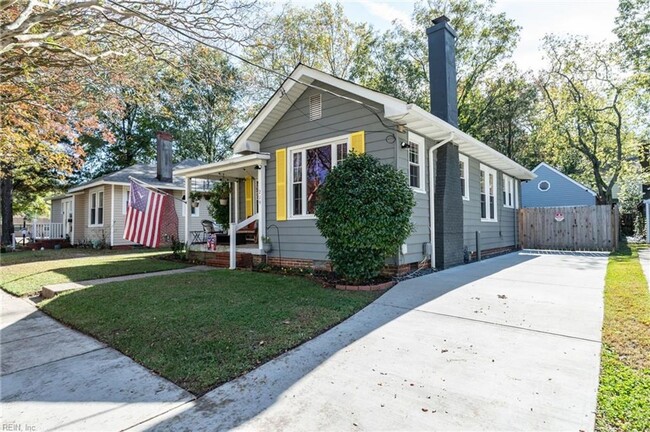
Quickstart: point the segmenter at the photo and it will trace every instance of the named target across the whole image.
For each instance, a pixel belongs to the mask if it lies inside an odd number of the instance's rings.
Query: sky
[[[617,13],[618,0],[496,0],[495,11],[504,12],[521,27],[519,44],[512,58],[521,70],[540,70],[544,65],[540,47],[543,36],[550,33],[558,35],[575,34],[586,35],[593,41],[615,41],[612,31]],[[391,28],[393,19],[408,23],[414,0],[385,0],[381,1],[365,0],[341,0],[347,16],[352,20],[358,22],[367,22],[377,29],[383,31]],[[317,0],[292,0],[292,5],[311,6],[318,2]]]

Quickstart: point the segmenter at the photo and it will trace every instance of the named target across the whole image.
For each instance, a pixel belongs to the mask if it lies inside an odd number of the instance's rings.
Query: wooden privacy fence
[[[523,208],[519,210],[519,233],[520,247],[528,249],[542,249],[588,251],[615,250],[618,246],[619,208],[606,205],[598,206],[554,207]]]

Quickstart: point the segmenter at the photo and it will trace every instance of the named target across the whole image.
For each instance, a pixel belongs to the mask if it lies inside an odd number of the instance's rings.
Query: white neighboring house
[[[107,245],[121,247],[133,246],[135,243],[123,239],[131,177],[171,194],[176,198],[175,205],[179,220],[179,237],[184,243],[186,205],[181,202],[184,197],[185,183],[182,177],[172,176],[171,181],[160,180],[161,174],[156,164],[138,164],[106,175],[69,189],[66,194],[47,198],[51,204],[51,222],[48,231],[53,234],[52,238],[69,238],[70,244],[79,244],[85,242],[103,242]],[[191,206],[189,231],[202,231],[201,219],[209,219],[207,201],[200,199],[198,208]],[[201,165],[201,161],[188,159],[173,166],[173,171],[195,167]],[[197,190],[203,190],[205,185],[197,185]]]

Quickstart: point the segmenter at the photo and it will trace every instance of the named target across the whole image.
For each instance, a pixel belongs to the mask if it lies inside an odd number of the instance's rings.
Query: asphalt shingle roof
[[[156,164],[137,164],[123,169],[97,178],[82,184],[74,187],[75,190],[86,188],[101,182],[122,183],[127,184],[131,183],[129,177],[133,177],[150,185],[163,189],[167,187],[183,188],[185,183],[184,177],[174,176],[172,182],[164,182],[160,181],[156,178],[157,170]],[[173,170],[195,167],[204,164],[200,161],[195,159],[188,159],[174,165]]]

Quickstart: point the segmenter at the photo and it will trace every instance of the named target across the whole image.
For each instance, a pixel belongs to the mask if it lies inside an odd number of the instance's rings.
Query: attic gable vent
[[[322,118],[322,99],[321,94],[316,94],[318,95],[313,95],[309,97],[309,117],[310,121],[318,120]]]

